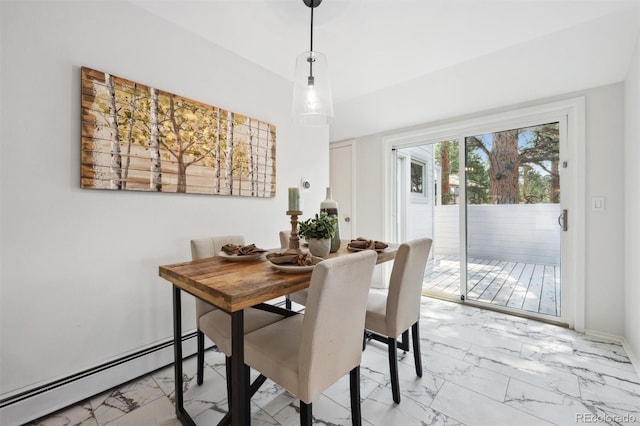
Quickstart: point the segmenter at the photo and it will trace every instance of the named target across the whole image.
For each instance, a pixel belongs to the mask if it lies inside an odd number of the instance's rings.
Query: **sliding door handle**
[[[568,210],[563,208],[562,212],[558,218],[558,223],[562,230],[566,232],[568,229]]]

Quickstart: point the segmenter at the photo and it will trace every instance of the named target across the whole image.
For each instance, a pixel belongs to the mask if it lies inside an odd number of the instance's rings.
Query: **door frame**
[[[356,194],[357,190],[356,177],[356,149],[355,140],[349,140],[340,142],[330,143],[329,150],[340,148],[349,147],[351,152],[351,162],[350,167],[351,179],[350,183],[351,187],[350,214],[350,223],[352,237],[357,235],[356,230],[356,221],[352,219],[356,217]],[[331,176],[334,176],[331,163],[329,164],[330,172],[330,187],[331,185]],[[343,234],[341,238],[346,238]],[[339,210],[340,213],[340,206],[338,206]]]
[[[562,204],[568,211],[570,232],[563,241],[562,252],[562,312],[560,320],[581,333],[585,327],[585,282],[586,252],[585,248],[586,202],[585,97],[578,97],[569,99],[506,111],[478,116],[471,118],[412,130],[383,137],[382,148],[384,198],[383,221],[384,237],[391,242],[395,239],[395,167],[392,149],[425,143],[429,141],[458,140],[463,146],[465,136],[515,128],[555,121],[560,121],[560,131],[566,135],[566,152],[562,152],[560,163],[567,162],[568,168],[561,168],[562,178]],[[461,235],[460,255],[466,257],[466,236]],[[464,224],[466,210],[461,202],[460,221]],[[461,182],[466,181],[464,174],[463,156],[461,156]],[[464,268],[465,275],[461,275],[461,285],[466,286],[466,264]],[[466,196],[461,185],[460,199]],[[542,316],[541,320],[549,320],[548,316]]]
[[[406,208],[407,200],[406,193],[407,183],[405,177],[407,173],[407,164],[408,156],[398,153],[398,150],[395,150],[395,155],[396,159],[395,161],[396,167],[395,171],[396,175],[396,179],[400,179],[400,183],[397,184],[400,188],[400,197],[394,197],[394,213],[397,219],[392,222],[395,224],[394,235],[396,235],[398,240],[404,239],[406,235],[406,221],[407,215]],[[397,166],[401,163],[400,167]],[[403,220],[397,220],[401,218]],[[397,192],[398,188],[395,189]]]

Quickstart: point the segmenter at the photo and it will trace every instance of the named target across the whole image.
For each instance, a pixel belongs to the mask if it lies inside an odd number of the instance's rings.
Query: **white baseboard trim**
[[[25,391],[17,392],[0,400],[0,424],[4,426],[17,426],[39,418],[86,399],[173,363],[174,359],[173,339],[169,339],[145,349],[84,371],[36,387]],[[197,346],[196,332],[183,336],[183,356],[187,357],[196,353]]]
[[[629,344],[626,339],[623,339],[622,343],[623,347],[635,370],[639,377],[640,377],[640,360],[634,352],[632,348]]]
[[[618,343],[622,344],[624,339],[624,337],[607,333],[599,331],[589,329],[585,329],[583,334],[587,335],[600,338]]]
[[[585,334],[588,335],[612,341],[621,344],[626,354],[639,377],[640,377],[640,360],[635,353],[627,341],[623,336],[619,336],[601,332],[593,330],[585,330]]]

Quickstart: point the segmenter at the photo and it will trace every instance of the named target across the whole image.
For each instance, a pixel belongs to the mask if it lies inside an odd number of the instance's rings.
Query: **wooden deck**
[[[560,302],[561,298],[560,279],[560,266],[525,263],[475,258],[470,258],[468,268],[468,289],[467,300],[477,301],[554,316],[560,316]],[[423,292],[438,292],[453,295],[460,295],[460,259],[454,256],[444,257],[435,256],[428,264],[425,273]]]

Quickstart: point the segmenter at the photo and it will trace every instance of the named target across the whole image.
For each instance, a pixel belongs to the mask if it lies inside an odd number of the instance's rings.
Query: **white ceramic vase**
[[[308,239],[306,240],[308,244],[309,250],[310,253],[315,256],[324,258],[329,254],[331,247],[331,237],[326,239]]]
[[[320,212],[326,212],[330,216],[338,218],[338,206],[336,201],[332,199],[331,187],[326,187],[326,199],[320,203]],[[341,243],[340,239],[339,226],[338,222],[338,226],[334,235],[331,240],[331,245],[330,252],[332,253],[337,252],[339,248]]]

